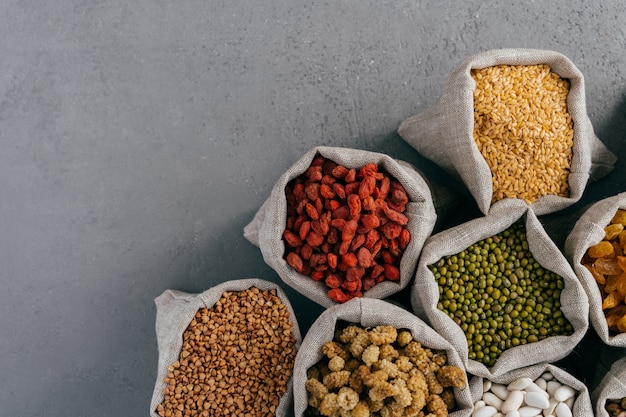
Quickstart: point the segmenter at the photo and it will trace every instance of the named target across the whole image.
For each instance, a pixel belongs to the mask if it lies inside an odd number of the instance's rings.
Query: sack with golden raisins
[[[467,376],[461,360],[451,344],[408,310],[383,300],[367,298],[354,298],[347,302],[326,309],[312,325],[305,337],[296,357],[294,372],[294,409],[296,417],[308,415],[343,415],[356,416],[379,415],[449,415],[453,417],[470,417],[472,410],[471,393]]]
[[[626,230],[626,193],[622,193],[597,202],[590,206],[577,221],[565,243],[565,253],[587,293],[590,304],[590,320],[593,327],[603,342],[612,346],[626,347]]]
[[[567,57],[552,51],[525,49],[503,49],[483,52],[470,57],[460,64],[447,78],[443,95],[435,105],[421,113],[407,119],[399,127],[399,135],[420,153],[462,181],[472,194],[480,210],[486,214],[493,203],[504,198],[520,198],[531,204],[537,216],[566,208],[579,200],[588,182],[602,177],[612,171],[616,156],[606,148],[596,136],[586,110],[584,76]]]
[[[293,368],[296,354],[302,340],[295,314],[286,295],[276,283],[258,279],[242,279],[224,282],[196,295],[174,290],[166,290],[156,298],[156,332],[159,356],[156,381],[150,406],[150,417],[186,415],[246,415],[250,413],[281,417],[288,415],[292,405]]]

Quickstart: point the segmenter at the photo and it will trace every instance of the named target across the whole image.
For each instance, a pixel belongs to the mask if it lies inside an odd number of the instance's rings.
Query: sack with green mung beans
[[[603,177],[613,169],[617,157],[596,137],[586,109],[584,77],[571,60],[557,52],[531,49],[502,49],[482,52],[468,58],[450,73],[445,83],[443,96],[436,104],[422,112],[405,120],[398,128],[399,135],[420,153],[460,180],[470,191],[482,213],[486,214],[494,202],[503,198],[520,198],[532,204],[534,212],[539,215],[555,212],[576,203],[581,197],[588,182]]]
[[[586,294],[569,263],[545,231],[532,209],[520,199],[505,199],[494,204],[489,214],[431,236],[424,245],[411,291],[411,302],[415,313],[422,318],[453,344],[466,364],[468,372],[482,377],[493,377],[534,364],[562,359],[572,351],[587,331],[589,306]]]
[[[590,307],[590,323],[602,341],[607,345],[619,347],[626,347],[626,332],[617,332],[610,330],[603,306],[603,298],[598,283],[590,271],[581,262],[590,247],[597,244],[606,237],[605,227],[609,226],[618,209],[626,210],[626,193],[621,193],[596,202],[589,206],[576,222],[565,242],[564,254],[571,263],[583,286],[589,299]],[[618,303],[618,309],[624,310],[625,299]],[[606,313],[611,313],[612,309],[607,308]],[[620,240],[618,235],[615,240]],[[620,315],[624,315],[623,310]]]
[[[602,353],[607,353],[607,349],[611,349],[611,353],[607,354],[606,359],[611,358],[613,362],[604,359],[605,355],[600,355],[601,361],[597,364],[597,368],[603,375],[598,384],[595,385],[591,392],[591,398],[595,407],[596,417],[611,417],[616,414],[609,414],[606,408],[608,400],[617,400],[626,398],[626,353],[623,349],[619,350],[610,348],[605,346]],[[619,407],[625,411],[626,407]]]

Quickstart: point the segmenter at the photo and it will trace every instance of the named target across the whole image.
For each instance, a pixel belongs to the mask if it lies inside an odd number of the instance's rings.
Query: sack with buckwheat
[[[307,332],[296,358],[294,373],[294,404],[295,416],[300,417],[307,415],[385,416],[389,415],[408,416],[430,415],[459,417],[470,416],[472,408],[471,395],[466,373],[461,360],[451,345],[431,328],[409,311],[383,300],[367,298],[354,298],[347,302],[329,308],[322,313]]]
[[[265,262],[275,270],[284,282],[325,308],[355,297],[384,298],[405,288],[413,276],[422,245],[435,226],[437,214],[429,185],[419,172],[409,164],[384,154],[360,150],[335,147],[314,147],[293,164],[276,182],[268,198],[244,230],[244,236],[261,250]],[[440,194],[439,208],[454,202],[453,194]]]
[[[293,366],[301,338],[295,314],[286,295],[277,284],[259,279],[243,279],[224,282],[197,295],[168,289],[155,299],[157,309],[156,320],[156,332],[159,356],[157,378],[150,406],[150,416],[155,417],[190,415],[204,416],[231,415],[287,416],[292,405]]]
[[[582,339],[588,328],[589,304],[584,290],[567,260],[550,238],[530,207],[519,199],[506,199],[496,203],[487,215],[443,231],[430,237],[424,245],[411,291],[411,302],[415,313],[426,321],[456,348],[471,374],[486,377],[500,376],[510,371],[539,363],[556,361],[568,355]]]
[[[603,177],[613,169],[616,158],[596,136],[586,110],[584,76],[569,59],[554,51],[526,49],[501,49],[482,52],[468,58],[449,74],[444,87],[444,94],[437,103],[425,111],[403,121],[398,130],[400,136],[420,153],[460,180],[469,190],[482,213],[486,214],[493,203],[504,198],[520,198],[531,204],[536,215],[548,214],[565,208],[579,201],[588,182]]]

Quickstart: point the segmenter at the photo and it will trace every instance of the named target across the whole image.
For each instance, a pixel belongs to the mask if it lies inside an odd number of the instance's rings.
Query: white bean
[[[482,399],[486,404],[494,407],[499,410],[501,409],[503,404],[503,400],[491,392],[486,392],[485,394],[484,392]]]
[[[524,377],[510,383],[507,387],[508,391],[518,390],[522,390],[526,389],[529,385],[533,384],[533,380],[530,378]]]
[[[555,393],[557,389],[561,387],[562,385],[561,383],[555,380],[551,380],[553,381],[549,381],[547,385],[547,391],[550,396],[554,396]]]
[[[562,402],[557,405],[557,406],[555,410],[555,413],[557,417],[572,417],[572,413],[571,409],[564,403]]]
[[[544,391],[542,392],[528,392],[525,397],[524,402],[529,406],[538,408],[543,409],[547,408],[550,404],[549,395]]]
[[[489,406],[485,406],[478,409],[475,409],[472,415],[472,417],[493,417],[498,411],[495,407]]]
[[[524,392],[517,390],[510,392],[508,397],[503,403],[501,409],[502,412],[508,415],[511,411],[515,411],[520,408],[524,400]]]
[[[491,387],[491,392],[498,396],[502,401],[506,400],[509,394],[509,391],[506,386],[501,384],[493,383]]]
[[[522,407],[518,410],[520,417],[535,417],[540,415],[542,411],[541,409],[535,407],[525,406],[526,407]]]
[[[574,396],[575,394],[575,390],[567,385],[563,385],[557,389],[554,394],[554,398],[558,401],[564,401]]]
[[[541,389],[545,391],[547,387],[547,382],[546,380],[542,378],[539,378],[534,381],[536,385],[540,387]]]
[[[511,410],[513,411],[509,411],[505,416],[506,417],[520,417],[520,414],[518,410]]]

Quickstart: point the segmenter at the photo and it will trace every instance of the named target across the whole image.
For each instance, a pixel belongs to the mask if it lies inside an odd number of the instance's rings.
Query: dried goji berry
[[[386,264],[394,264],[395,260],[395,257],[387,250],[385,250],[381,252],[381,256],[383,260]]]
[[[334,245],[339,240],[338,236],[338,232],[336,228],[330,228],[328,235],[326,237],[326,242],[332,245]]]
[[[285,230],[283,234],[283,238],[288,245],[294,248],[302,246],[302,241],[299,236],[298,236],[289,230]]]
[[[320,216],[319,223],[322,234],[324,235],[328,234],[328,233],[330,229],[331,213],[329,212],[325,212]]]
[[[294,228],[295,222],[297,218],[298,217],[291,215],[293,216],[288,216],[286,223],[286,230],[293,230]]]
[[[380,237],[379,232],[375,229],[373,229],[368,232],[366,236],[366,240],[364,244],[364,245],[367,249],[371,250],[376,242],[378,241]]]
[[[373,278],[378,278],[384,272],[384,268],[382,265],[376,264],[378,265],[374,265],[371,270],[370,275]]]
[[[363,210],[367,211],[372,212],[376,209],[375,201],[373,197],[372,196],[368,196],[362,200],[362,206]]]
[[[319,213],[315,206],[310,203],[307,203],[305,207],[306,212],[309,217],[314,220],[320,219],[319,218]]]
[[[386,217],[390,220],[397,223],[401,225],[406,225],[408,222],[408,218],[403,214],[390,208],[386,205],[383,208]]]
[[[381,184],[380,184],[377,198],[383,200],[387,198],[390,188],[390,180],[388,177],[384,177],[381,181]]]
[[[408,197],[406,193],[403,189],[394,189],[391,194],[390,201],[394,203],[395,204],[400,204],[404,205],[409,202],[408,201]]]
[[[303,221],[299,229],[299,236],[301,240],[305,240],[311,228],[311,222],[309,221]]]
[[[346,272],[346,280],[352,281],[357,280],[361,281],[361,279],[365,274],[365,268],[363,268],[358,266],[354,266],[356,267],[350,267]]]
[[[346,224],[346,220],[345,220],[341,218],[334,218],[336,219],[332,219],[330,223],[330,226],[335,228],[341,231],[342,230],[343,230]]]
[[[346,167],[339,165],[332,170],[331,175],[338,179],[344,178],[348,173],[349,171]]]
[[[330,288],[338,288],[341,286],[342,282],[340,278],[336,275],[334,274],[330,274],[326,276],[325,280],[325,284]]]
[[[375,278],[369,277],[368,277],[363,280],[362,289],[365,291],[367,291],[372,288],[376,285],[376,281]]]
[[[402,230],[402,226],[397,223],[391,222],[389,222],[379,227],[378,231],[382,232],[385,237],[390,240],[396,238],[400,235]]]
[[[297,201],[300,201],[306,198],[307,198],[304,185],[300,183],[298,183],[294,185],[292,192]]]
[[[304,244],[302,247],[300,254],[301,258],[305,260],[309,260],[313,253],[313,250],[311,246],[307,244]]]
[[[360,218],[360,222],[361,224],[367,231],[378,228],[380,226],[380,222],[378,216],[370,214],[363,214]]]
[[[308,203],[308,199],[302,199],[298,204],[296,208],[296,212],[298,215],[302,215],[306,213],[305,206],[310,203]]]
[[[332,212],[341,207],[341,203],[339,201],[335,200],[332,200],[328,201],[328,209]]]
[[[349,267],[354,267],[356,266],[358,262],[357,257],[353,252],[349,252],[342,256],[342,261]]]
[[[364,268],[368,268],[372,265],[373,261],[373,258],[371,254],[368,249],[364,247],[360,247],[358,250],[357,257],[358,261],[358,265]]]
[[[305,187],[305,192],[307,196],[307,199],[311,201],[315,201],[319,196],[319,192],[320,184],[316,183],[307,183]]]
[[[361,182],[359,187],[358,194],[359,198],[364,199],[371,196],[376,187],[376,179],[371,176],[366,176]]]
[[[331,247],[329,243],[328,242],[324,242],[320,247],[320,248],[322,252],[327,254],[328,253],[331,251]]]
[[[325,274],[324,271],[313,271],[310,276],[315,281],[320,281],[325,278],[324,277]]]
[[[337,268],[337,264],[338,260],[337,255],[333,253],[328,253],[327,256],[327,262],[330,268],[335,269]]]
[[[323,204],[321,198],[317,198],[314,203],[314,206],[319,214],[321,214],[323,210]]]
[[[398,281],[400,278],[400,273],[398,269],[394,266],[389,264],[385,264],[384,267],[385,271],[384,274],[386,278],[392,281]]]
[[[351,281],[347,280],[342,283],[341,288],[342,288],[349,292],[353,292],[361,290],[362,286],[362,281],[360,280],[353,280]]]
[[[323,235],[321,235],[313,231],[310,231],[306,238],[306,242],[312,247],[316,247],[321,245],[324,241],[324,239]]]
[[[360,182],[353,182],[345,185],[344,190],[345,190],[345,194],[348,196],[351,194],[357,194],[358,196],[358,191],[360,186]]]
[[[405,249],[410,241],[410,234],[409,230],[405,229],[404,228],[401,232],[400,236],[398,237],[398,241],[401,249]]]
[[[326,160],[326,158],[321,155],[317,155],[319,156],[315,156],[315,157],[311,163],[310,166],[322,166]]]
[[[332,188],[333,190],[340,199],[344,199],[346,198],[346,194],[345,189],[342,185],[338,183],[334,183],[332,186]]]
[[[330,187],[336,182],[336,179],[330,175],[324,175],[322,178],[321,183]]]
[[[356,220],[348,220],[345,225],[342,232],[342,240],[345,241],[351,241],[355,235],[358,224]]]
[[[322,165],[322,172],[325,176],[330,175],[332,175],[333,170],[339,165],[332,160],[326,159]]]
[[[346,175],[345,174],[344,181],[347,183],[353,183],[356,179],[356,169],[350,169]]]
[[[303,270],[303,262],[299,255],[298,255],[294,252],[290,252],[287,256],[286,260],[288,264],[289,265],[298,272],[302,272]]]
[[[357,234],[353,239],[350,246],[350,250],[354,252],[358,249],[365,243],[366,239],[366,235],[362,234]]]
[[[339,247],[338,251],[339,255],[344,255],[347,253],[348,253],[351,243],[351,241],[342,241]]]
[[[311,229],[317,233],[321,235],[325,235],[324,234],[321,227],[320,220],[315,220],[311,222]]]
[[[320,196],[326,199],[331,199],[335,197],[335,193],[332,188],[328,185],[323,183],[320,187]]]
[[[378,165],[374,163],[369,163],[360,168],[358,175],[360,178],[364,178],[368,176],[372,175],[378,172]]]
[[[334,301],[338,303],[343,303],[349,300],[349,298],[343,291],[338,288],[333,288],[335,289],[332,289],[327,292],[327,296]]]
[[[305,176],[309,179],[307,180],[311,182],[320,181],[322,177],[322,170],[321,166],[310,166],[305,173]]]
[[[348,207],[346,206],[342,206],[335,210],[334,210],[331,217],[334,219],[342,219],[346,220],[349,218],[350,212]]]
[[[319,265],[325,264],[327,262],[327,258],[326,254],[322,253],[314,253],[310,258],[309,264],[312,268],[316,268]]]
[[[347,201],[350,212],[350,216],[353,218],[357,216],[361,213],[361,202],[357,194],[351,194],[347,196]]]
[[[373,257],[376,257],[381,249],[382,249],[383,242],[382,239],[377,240],[370,250],[371,253]]]

